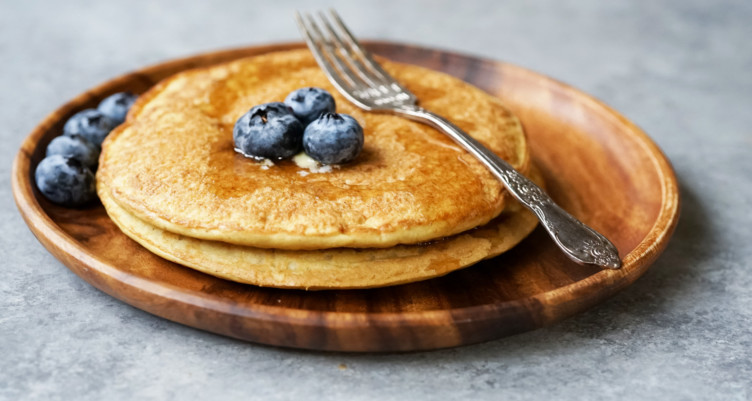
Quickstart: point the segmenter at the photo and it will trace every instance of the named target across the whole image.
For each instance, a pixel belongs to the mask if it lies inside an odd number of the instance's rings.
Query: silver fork
[[[449,136],[486,166],[504,185],[513,196],[536,215],[543,226],[558,246],[575,262],[600,266],[606,268],[617,269],[622,266],[616,247],[602,235],[575,218],[553,202],[542,189],[518,172],[513,167],[445,118],[419,107],[417,98],[379,66],[368,52],[358,42],[334,10],[330,10],[331,21],[322,13],[318,13],[322,28],[311,15],[296,13],[297,23],[316,60],[334,86],[350,101],[363,110],[395,114],[433,126]]]

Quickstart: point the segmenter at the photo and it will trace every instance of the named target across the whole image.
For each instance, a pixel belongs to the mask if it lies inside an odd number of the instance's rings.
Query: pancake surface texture
[[[238,282],[270,287],[310,289],[347,289],[376,287],[406,283],[437,277],[497,255],[515,246],[535,228],[537,221],[536,216],[512,200],[502,214],[482,227],[426,244],[396,246],[383,249],[365,249],[339,248],[309,251],[279,250],[249,247],[187,237],[159,229],[128,213],[113,200],[107,187],[102,185],[97,188],[100,198],[109,215],[124,233],[154,253],[169,260],[214,276]],[[538,172],[533,168],[530,177],[542,187],[543,183]]]
[[[140,97],[128,115],[127,121],[110,134],[104,144],[97,175],[98,187],[109,189],[107,196],[125,212],[156,228],[184,236],[256,247],[296,250],[343,247],[364,248],[416,243],[453,235],[486,223],[501,213],[506,202],[503,187],[479,162],[444,135],[430,127],[392,115],[363,112],[352,105],[333,88],[306,49],[269,54],[176,74]],[[338,112],[352,115],[364,127],[365,143],[363,151],[355,161],[325,173],[310,172],[287,160],[266,167],[233,151],[232,130],[236,120],[256,104],[283,100],[289,92],[309,85],[324,88],[335,97]],[[431,70],[381,60],[383,67],[420,98],[422,106],[446,117],[524,173],[530,160],[521,124],[497,99],[462,81]]]

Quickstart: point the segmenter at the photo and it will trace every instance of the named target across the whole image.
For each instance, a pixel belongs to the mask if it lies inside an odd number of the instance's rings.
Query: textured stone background
[[[0,0],[0,242],[0,399],[76,400],[305,399],[527,399],[748,400],[752,398],[752,217],[752,161],[752,3],[748,1],[542,1],[412,2],[403,0],[362,3],[335,0],[302,6],[289,1],[129,2],[79,1],[51,2]],[[24,136],[48,113],[83,90],[116,75],[152,63],[209,50],[299,38],[291,16],[294,8],[314,9],[334,5],[362,37],[395,40],[455,50],[516,63],[560,79],[597,96],[642,126],[671,158],[682,186],[683,213],[673,240],[653,269],[635,284],[601,306],[552,327],[484,344],[435,352],[400,355],[342,355],[276,349],[236,341],[178,325],[133,308],[94,289],[67,270],[40,245],[25,226],[12,201],[9,182],[11,160]]]

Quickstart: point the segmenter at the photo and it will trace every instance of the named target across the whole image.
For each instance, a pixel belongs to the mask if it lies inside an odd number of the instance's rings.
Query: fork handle
[[[514,169],[512,166],[448,120],[436,114],[417,106],[405,105],[393,110],[394,113],[435,127],[445,133],[479,160],[501,181],[509,192],[522,204],[535,214],[547,232],[568,257],[578,263],[591,264],[606,268],[617,269],[622,266],[616,247],[606,238],[574,217],[559,206],[537,185]]]

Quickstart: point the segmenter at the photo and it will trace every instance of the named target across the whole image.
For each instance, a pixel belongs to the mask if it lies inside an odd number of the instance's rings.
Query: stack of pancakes
[[[527,236],[536,225],[536,218],[514,201],[485,167],[443,134],[430,127],[397,116],[365,112],[352,105],[333,88],[306,49],[273,53],[181,73],[164,81],[139,98],[126,119],[105,141],[97,174],[97,192],[108,213],[124,233],[154,253],[185,266],[225,279],[264,286],[313,289],[375,287],[410,282],[439,276],[506,251]],[[331,169],[308,170],[291,161],[277,161],[271,166],[244,157],[233,150],[232,130],[237,119],[255,105],[284,99],[291,91],[308,86],[322,87],[334,95],[338,112],[352,115],[364,128],[365,148],[354,162]],[[382,60],[383,67],[420,98],[422,106],[444,116],[524,173],[540,181],[530,167],[528,147],[519,121],[495,98],[460,80],[431,70]]]

